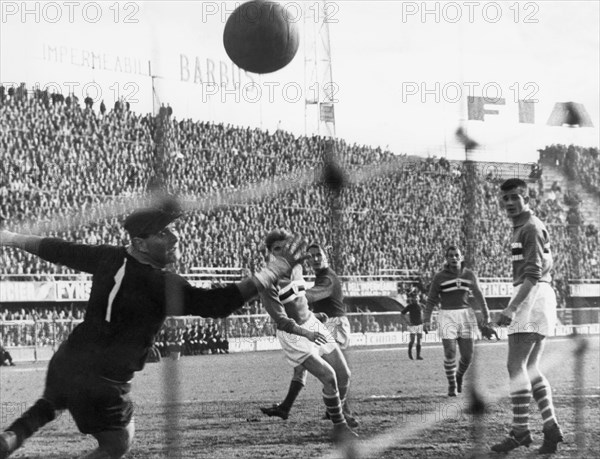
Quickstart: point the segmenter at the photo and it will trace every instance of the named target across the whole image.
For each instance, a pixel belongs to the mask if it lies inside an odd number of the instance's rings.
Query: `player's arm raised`
[[[303,241],[299,238],[292,238],[285,245],[279,256],[270,261],[265,268],[249,278],[227,286],[210,289],[195,288],[178,275],[167,275],[166,280],[166,287],[167,297],[166,314],[174,316],[181,315],[198,315],[204,317],[222,318],[231,314],[241,307],[247,301],[253,298],[259,293],[271,288],[278,278],[289,273],[294,265],[304,262],[305,256],[305,249]]]
[[[121,249],[114,247],[103,245],[91,245],[68,242],[57,238],[51,238],[32,235],[27,235],[1,230],[0,233],[0,245],[7,247],[14,247],[28,252],[52,263],[64,265],[75,270],[91,273],[95,272],[101,259],[113,256],[121,256]]]
[[[17,248],[26,251],[35,255],[38,255],[40,242],[43,240],[43,237],[31,235],[25,235],[4,230],[0,230],[0,246]]]
[[[290,273],[295,265],[301,265],[309,256],[306,252],[306,242],[301,238],[297,236],[289,239],[279,254],[268,262],[266,267],[250,278],[243,281],[237,284],[245,297],[249,299],[256,295],[258,292],[263,291],[269,288],[281,277]]]

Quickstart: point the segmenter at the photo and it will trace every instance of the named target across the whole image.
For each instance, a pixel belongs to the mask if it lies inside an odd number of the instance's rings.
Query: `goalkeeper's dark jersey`
[[[141,263],[127,253],[124,247],[101,245],[94,246],[70,243],[57,239],[45,238],[40,243],[39,256],[48,261],[93,274],[93,280],[84,321],[73,330],[67,341],[67,351],[73,361],[102,376],[119,381],[129,381],[135,372],[143,368],[150,348],[166,317],[167,303],[170,311],[176,310],[185,315],[191,314],[206,317],[225,317],[243,305],[244,301],[239,289],[234,285],[208,290],[194,287],[179,275]]]

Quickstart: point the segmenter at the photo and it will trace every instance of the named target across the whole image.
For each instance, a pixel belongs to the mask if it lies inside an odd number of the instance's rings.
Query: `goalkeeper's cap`
[[[181,216],[181,213],[169,210],[165,210],[157,208],[141,208],[134,211],[126,218],[123,225],[125,229],[129,234],[131,238],[138,237],[144,238],[159,232],[169,225],[172,222]]]

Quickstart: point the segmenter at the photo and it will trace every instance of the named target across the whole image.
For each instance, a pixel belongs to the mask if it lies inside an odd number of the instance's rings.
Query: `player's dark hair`
[[[505,181],[500,187],[501,191],[508,191],[514,189],[519,189],[520,194],[526,195],[528,187],[526,182],[524,180],[517,178],[512,178]]]
[[[307,251],[311,249],[312,248],[318,249],[324,253],[326,253],[325,249],[318,243],[317,242],[313,242],[307,247]]]
[[[287,231],[283,229],[277,229],[269,232],[265,239],[265,243],[268,250],[271,250],[273,243],[285,240],[291,237],[291,234]]]
[[[450,250],[453,250],[461,252],[462,255],[462,252],[458,246],[456,245],[450,245],[446,247],[445,253],[445,257],[447,257]]]

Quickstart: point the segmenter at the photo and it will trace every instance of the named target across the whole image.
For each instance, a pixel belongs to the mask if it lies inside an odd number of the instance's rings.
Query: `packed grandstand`
[[[167,107],[161,111],[166,156],[157,158],[157,117],[131,112],[128,104],[117,102],[112,109],[94,107],[91,99],[83,101],[43,91],[22,88],[0,88],[0,217],[5,228],[87,212],[99,204],[121,197],[140,196],[159,184],[171,193],[190,198],[219,190],[230,190],[283,174],[292,174],[310,168],[320,171],[326,139],[319,137],[298,137],[280,130],[274,132],[179,119]],[[342,193],[342,229],[336,246],[341,248],[337,269],[342,276],[376,276],[395,270],[418,271],[423,289],[441,262],[440,249],[451,243],[465,244],[465,202],[475,225],[472,264],[480,277],[510,278],[508,241],[509,223],[500,210],[496,196],[498,181],[507,177],[507,167],[475,167],[476,174],[466,174],[463,163],[451,163],[443,158],[410,157],[410,152],[397,156],[380,148],[346,143],[340,138],[334,144],[341,164],[349,171],[388,162],[406,165],[345,188]],[[219,207],[203,212],[190,212],[179,223],[183,252],[177,271],[188,274],[196,267],[257,269],[262,261],[264,235],[272,228],[283,227],[326,245],[333,245],[327,187],[315,183],[240,206]],[[556,165],[594,194],[600,193],[598,150],[553,145],[541,152],[541,159],[528,176],[539,185],[532,188],[533,209],[551,227],[555,257],[555,286],[560,297],[566,294],[569,279],[599,279],[598,253],[599,241],[597,223],[585,221],[579,213],[577,196],[544,183],[544,164]],[[22,251],[6,249],[1,252],[0,273],[5,279],[73,273],[67,268],[50,264]],[[121,225],[121,218],[113,218],[53,235],[84,243],[126,244],[128,239]]]

